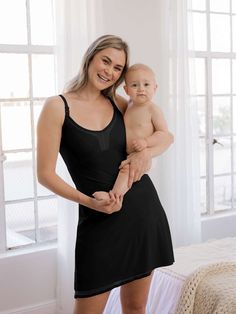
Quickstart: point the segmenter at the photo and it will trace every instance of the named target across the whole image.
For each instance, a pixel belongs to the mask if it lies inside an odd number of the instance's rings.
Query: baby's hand
[[[141,151],[147,147],[147,143],[146,139],[135,139],[137,140],[133,140],[132,144],[132,148],[136,151],[139,151],[137,152]]]
[[[111,200],[115,201],[115,205],[113,207],[115,211],[119,211],[122,207],[123,199],[123,195],[113,191],[110,191],[109,194]]]
[[[110,196],[108,192],[100,191],[96,191],[98,192],[93,193],[94,198],[97,200],[110,200]]]

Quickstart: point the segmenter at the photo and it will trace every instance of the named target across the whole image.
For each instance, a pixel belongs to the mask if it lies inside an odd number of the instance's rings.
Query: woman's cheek
[[[121,74],[120,72],[119,72],[115,74],[115,81],[116,81],[120,78]]]

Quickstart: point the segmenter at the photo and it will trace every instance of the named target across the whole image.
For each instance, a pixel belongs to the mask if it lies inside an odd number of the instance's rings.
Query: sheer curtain
[[[61,93],[66,82],[72,78],[78,71],[82,56],[87,48],[90,34],[88,28],[88,21],[87,6],[88,4],[86,0],[72,0],[68,1],[64,0],[55,0],[56,24],[57,73],[58,81],[58,93]],[[59,197],[58,202],[59,213],[58,211],[58,261],[57,284],[57,314],[64,314],[73,313],[74,297],[73,299],[74,289],[73,285],[74,277],[74,250],[76,234],[76,230],[78,219],[78,205]],[[70,177],[60,157],[59,158],[57,168],[57,172],[68,182],[72,184]]]
[[[161,47],[160,56],[161,61],[160,70],[160,94],[161,102],[171,130],[175,136],[175,141],[170,150],[164,157],[161,157],[160,178],[160,190],[165,208],[167,212],[172,231],[173,241],[175,246],[186,245],[192,243],[200,242],[201,238],[200,203],[200,176],[198,135],[197,104],[190,96],[190,78],[189,63],[188,38],[191,34],[191,28],[188,28],[188,15],[188,8],[191,4],[189,0],[160,0],[160,17]]]

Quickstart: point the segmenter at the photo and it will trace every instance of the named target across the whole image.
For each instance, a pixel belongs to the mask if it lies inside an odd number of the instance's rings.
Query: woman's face
[[[113,48],[107,48],[102,50],[95,55],[89,65],[88,70],[88,80],[89,84],[91,84],[99,90],[103,90],[111,86],[118,80],[122,73],[126,60],[126,56],[124,51]]]

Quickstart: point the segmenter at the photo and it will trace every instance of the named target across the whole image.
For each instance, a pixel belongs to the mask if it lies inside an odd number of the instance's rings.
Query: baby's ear
[[[155,84],[155,92],[158,88],[158,84]]]

